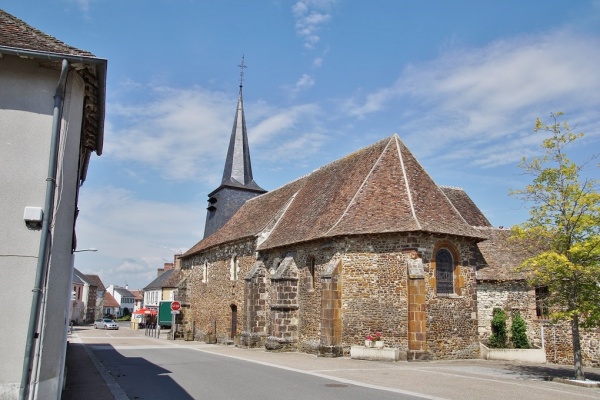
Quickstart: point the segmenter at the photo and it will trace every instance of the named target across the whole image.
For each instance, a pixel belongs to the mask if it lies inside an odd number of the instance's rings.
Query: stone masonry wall
[[[408,351],[408,315],[407,257],[402,251],[411,248],[420,250],[424,268],[424,309],[427,317],[425,333],[427,350],[433,359],[478,357],[478,348],[475,280],[469,241],[428,235],[387,234],[383,235],[357,236],[310,242],[261,252],[258,256],[264,267],[261,272],[243,281],[256,263],[252,240],[212,249],[205,254],[184,260],[181,265],[188,282],[188,295],[191,305],[189,315],[195,322],[197,340],[213,328],[222,339],[231,338],[231,304],[236,304],[238,312],[238,326],[242,326],[249,345],[263,344],[258,338],[272,337],[284,341],[287,349],[319,354],[320,346],[329,346],[331,354],[348,355],[351,345],[363,344],[366,334],[380,331],[387,346],[399,348],[403,353]],[[435,271],[430,266],[434,245],[444,240],[453,244],[461,259],[460,274],[455,278],[460,295],[452,297],[438,297],[435,293]],[[296,275],[295,280],[272,280],[279,264],[287,256],[292,257]],[[332,260],[341,262],[334,286],[321,276]],[[297,307],[271,308],[275,302],[285,298],[284,294],[296,294]],[[230,262],[234,253],[238,259],[240,270],[238,281],[230,281]],[[208,282],[203,282],[203,265],[208,262]],[[323,331],[322,320],[327,324],[339,324],[341,330],[332,325]],[[341,339],[333,350],[331,342],[336,336]],[[322,295],[324,289],[330,292],[324,304]],[[310,258],[314,258],[314,278],[311,272]],[[328,307],[328,312],[322,315],[322,303]]]
[[[430,262],[424,266],[427,277],[425,284],[427,289],[427,339],[430,351],[433,359],[456,359],[479,358],[479,343],[477,329],[477,312],[476,267],[475,255],[471,241],[464,239],[448,237],[431,238],[432,247],[439,248],[443,247],[448,248],[459,265],[455,270],[454,294],[449,296],[438,296],[435,291],[436,286],[435,271],[431,266],[436,254],[428,254]]]
[[[239,330],[244,320],[244,277],[248,274],[255,262],[254,249],[254,240],[248,240],[216,248],[206,253],[182,261],[182,271],[187,280],[188,300],[191,306],[185,317],[188,324],[194,323],[195,329],[195,339],[202,340],[206,334],[210,332],[217,335],[218,340],[223,341],[231,339],[235,332],[231,333],[232,317],[231,305],[235,305],[237,309],[237,325]],[[231,271],[232,259],[235,255],[238,267],[237,279],[231,280]],[[208,268],[207,279],[204,279],[204,272],[205,264]]]
[[[514,311],[519,311],[527,323],[527,333],[530,343],[538,347],[544,346],[548,362],[569,365],[573,365],[572,337],[570,324],[564,321],[554,324],[548,320],[537,319],[535,308],[535,291],[529,287],[524,281],[509,281],[507,282],[479,282],[478,287],[479,319],[479,333],[482,340],[486,341],[491,333],[491,324],[493,308],[498,307],[504,309],[507,314],[507,328],[510,333],[511,316]],[[600,366],[600,329],[580,329],[580,337],[583,362],[584,366],[596,367]]]

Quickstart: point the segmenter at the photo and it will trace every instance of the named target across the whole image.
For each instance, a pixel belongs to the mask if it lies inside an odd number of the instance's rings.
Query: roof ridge
[[[419,230],[423,229],[422,228],[421,223],[417,217],[415,208],[410,187],[404,162],[401,149],[400,148],[400,139],[397,135],[395,138],[396,147],[398,155],[405,184],[407,194],[411,210],[411,212]]]
[[[460,190],[464,191],[464,189],[460,187],[445,185],[437,185],[441,188],[445,188],[449,189]]]
[[[280,210],[278,210],[274,217],[268,221],[266,225],[254,236],[257,237],[257,248],[268,239],[271,233],[276,229],[280,222],[283,217],[291,205],[294,201],[296,197],[299,192],[299,190],[293,194]],[[269,227],[272,223],[272,225],[269,229]]]
[[[325,232],[324,236],[327,236],[332,230],[336,228],[338,224],[342,221],[347,214],[352,205],[366,183],[372,175],[373,172],[378,165],[389,147],[391,142],[395,137],[394,135],[382,140],[388,140],[388,142],[381,152],[377,160],[373,165],[357,189],[352,198],[348,203],[344,211],[336,222]],[[381,142],[380,140],[374,144],[365,148],[356,151],[363,151],[369,147],[371,147]],[[345,157],[335,161],[339,161],[346,158]],[[354,152],[350,154],[354,154]],[[329,165],[334,163],[330,163]]]

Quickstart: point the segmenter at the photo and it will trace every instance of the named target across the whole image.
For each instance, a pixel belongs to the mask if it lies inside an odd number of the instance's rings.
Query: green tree
[[[506,348],[507,346],[506,314],[504,310],[500,308],[493,308],[493,316],[491,325],[492,333],[489,340],[489,346],[492,348]]]
[[[511,342],[513,343],[513,347],[519,349],[526,349],[530,348],[529,341],[527,337],[527,327],[526,322],[518,311],[513,314],[512,318],[511,329]]]
[[[600,196],[597,179],[584,179],[585,169],[593,167],[594,156],[579,164],[571,161],[566,154],[566,149],[585,134],[575,133],[567,123],[559,121],[560,113],[550,115],[552,122],[546,125],[538,118],[533,132],[544,134],[542,146],[545,152],[543,156],[530,159],[523,158],[519,166],[534,179],[523,190],[515,190],[510,193],[530,204],[530,217],[526,222],[513,229],[516,238],[532,246],[532,255],[520,266],[520,270],[527,273],[529,283],[536,287],[546,286],[550,294],[547,300],[552,320],[569,320],[571,328],[574,359],[575,379],[584,379],[579,329],[600,326]]]

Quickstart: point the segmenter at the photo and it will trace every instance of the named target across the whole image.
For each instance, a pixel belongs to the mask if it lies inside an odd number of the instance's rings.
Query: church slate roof
[[[310,174],[273,191],[247,201],[233,217],[217,232],[196,244],[182,256],[184,258],[217,245],[259,235],[268,225],[274,225],[267,239],[258,246],[258,251],[318,239],[348,235],[400,232],[427,232],[460,236],[482,240],[486,237],[466,221],[445,194],[435,183],[402,142],[397,134],[389,137],[322,167]]]

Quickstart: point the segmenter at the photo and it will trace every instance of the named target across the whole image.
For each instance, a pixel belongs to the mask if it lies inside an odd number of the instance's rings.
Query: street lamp
[[[74,249],[73,253],[78,252],[95,252],[99,251],[95,248],[87,248],[89,249],[75,250]]]

